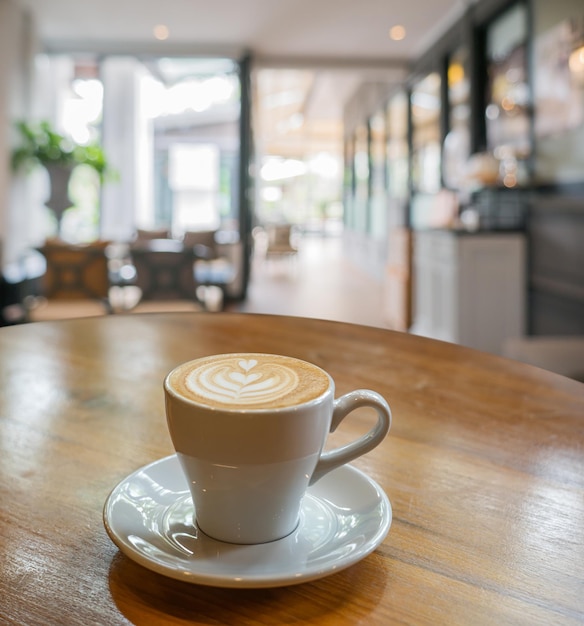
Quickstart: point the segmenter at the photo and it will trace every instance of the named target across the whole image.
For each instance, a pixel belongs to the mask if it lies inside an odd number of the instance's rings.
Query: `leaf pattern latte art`
[[[258,404],[268,404],[294,390],[298,384],[298,377],[295,371],[290,368],[275,362],[265,361],[259,362],[255,359],[232,359],[225,361],[205,364],[191,371],[186,380],[187,386],[191,391],[199,396],[207,399],[235,405]]]

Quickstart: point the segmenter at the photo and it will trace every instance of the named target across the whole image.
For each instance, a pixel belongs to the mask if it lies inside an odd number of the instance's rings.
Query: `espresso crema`
[[[330,382],[328,375],[318,367],[307,362],[279,355],[248,353],[240,353],[209,356],[185,363],[172,370],[168,378],[168,386],[176,393],[189,400],[212,407],[231,408],[280,408],[292,406],[310,401],[320,396],[328,389]]]

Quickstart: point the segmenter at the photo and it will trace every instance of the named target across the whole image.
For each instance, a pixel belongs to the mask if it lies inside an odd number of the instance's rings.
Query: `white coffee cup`
[[[168,374],[164,382],[167,421],[172,441],[192,494],[197,526],[206,534],[220,541],[243,544],[263,543],[279,539],[293,532],[299,521],[301,501],[308,487],[330,471],[373,449],[384,439],[391,425],[391,411],[385,399],[373,390],[356,390],[334,399],[334,380],[327,372],[308,362],[281,355],[240,353],[208,356],[179,365]],[[322,452],[328,433],[334,431],[347,414],[360,407],[373,407],[377,413],[377,422],[369,432],[355,441],[331,451]]]

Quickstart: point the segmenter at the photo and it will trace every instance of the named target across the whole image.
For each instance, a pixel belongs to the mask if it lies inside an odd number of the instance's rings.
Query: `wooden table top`
[[[0,623],[19,624],[331,624],[575,624],[584,622],[584,385],[546,371],[453,345],[375,328],[308,319],[241,314],[184,314],[116,316],[2,328],[0,337]],[[372,554],[341,572],[301,585],[269,589],[224,589],[194,585],[151,572],[120,553],[105,532],[101,511],[111,488],[134,470],[173,452],[164,417],[162,379],[178,363],[207,354],[237,351],[277,352],[312,361],[332,373],[339,394],[362,387],[378,390],[390,402],[394,417],[393,429],[382,445],[353,463],[381,485],[393,505],[393,523],[385,540]],[[345,421],[332,443],[353,439],[370,417],[358,415]]]

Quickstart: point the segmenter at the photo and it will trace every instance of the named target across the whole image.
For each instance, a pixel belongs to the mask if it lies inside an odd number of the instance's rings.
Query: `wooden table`
[[[365,624],[574,624],[584,622],[584,385],[541,370],[457,346],[375,328],[307,319],[237,314],[187,314],[118,316],[13,327],[0,329],[0,623],[33,625],[76,624]],[[378,390],[389,400],[395,416],[391,433],[381,446],[353,463],[381,485],[392,501],[394,518],[388,537],[371,555],[345,570],[313,582],[276,589],[222,589],[193,585],[151,572],[121,554],[107,536],[102,521],[102,506],[112,487],[137,468],[173,452],[164,419],[162,377],[176,364],[204,354],[235,351],[279,352],[312,361],[328,370],[336,380],[338,394],[360,386]],[[335,435],[334,444],[355,436],[370,418],[357,414]]]

